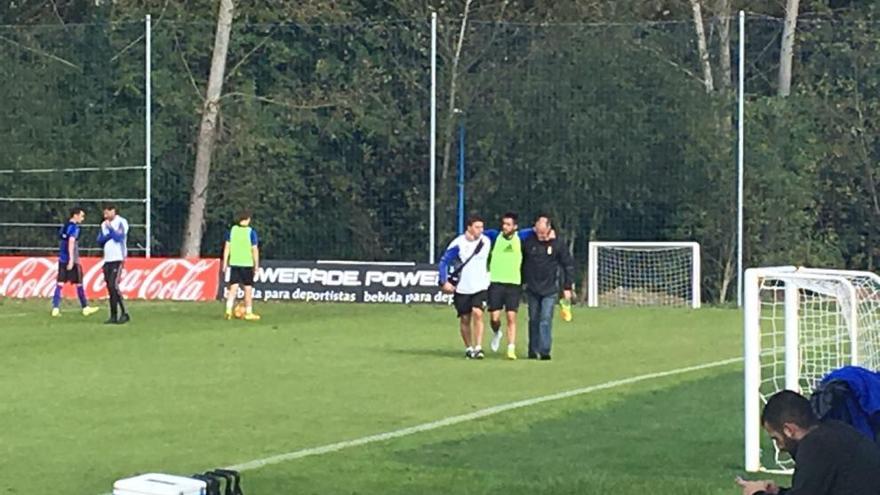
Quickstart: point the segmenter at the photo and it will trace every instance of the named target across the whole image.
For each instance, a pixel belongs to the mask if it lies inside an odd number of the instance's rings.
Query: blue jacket
[[[838,395],[843,395],[842,400],[835,401],[834,405],[829,405],[823,410],[816,411],[822,419],[841,419],[849,422],[852,426],[871,439],[876,441],[880,440],[880,373],[854,366],[846,366],[833,371],[825,376],[816,391],[820,397],[823,392],[834,394],[836,385]],[[841,394],[839,384],[845,384],[849,392]],[[814,397],[813,404],[816,409],[818,397]]]

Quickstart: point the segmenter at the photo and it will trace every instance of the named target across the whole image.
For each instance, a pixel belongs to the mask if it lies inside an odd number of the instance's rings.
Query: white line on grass
[[[389,440],[462,423],[516,409],[523,408],[546,402],[558,400],[640,382],[655,379],[723,366],[734,363],[741,362],[744,358],[732,358],[673,370],[645,374],[567,391],[490,407],[466,414],[454,416],[406,428],[364,437],[272,456],[227,467],[227,469],[246,471],[301,458],[330,453],[353,447]]]
[[[454,416],[398,430],[368,436],[356,439],[285,453],[226,467],[233,470],[246,471],[301,458],[335,452],[348,448],[393,439],[462,423],[512,410],[552,401],[568,398],[658,378],[666,377],[723,366],[743,361],[743,357],[738,357],[671,370],[640,375],[567,391],[490,407],[466,414]],[[103,495],[113,495],[107,492]]]
[[[4,314],[0,313],[0,318],[6,318],[21,317],[28,316],[31,314],[29,313],[14,313]]]

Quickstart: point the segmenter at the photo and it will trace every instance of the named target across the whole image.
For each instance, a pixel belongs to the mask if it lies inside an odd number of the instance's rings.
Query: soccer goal
[[[701,303],[700,276],[700,248],[697,242],[590,242],[588,266],[588,303],[590,307],[607,306],[678,306],[699,308]]]
[[[788,267],[753,268],[746,271],[744,279],[745,391],[745,466],[748,471],[789,472],[792,466],[791,459],[777,450],[761,431],[760,416],[763,405],[775,393],[784,389],[794,390],[808,396],[827,373],[844,365],[857,365],[872,369],[880,366],[880,276],[870,272]]]

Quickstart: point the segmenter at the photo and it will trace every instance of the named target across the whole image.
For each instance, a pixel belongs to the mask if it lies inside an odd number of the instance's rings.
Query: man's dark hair
[[[505,212],[502,216],[502,220],[510,218],[515,224],[518,223],[518,215],[514,212],[507,211],[509,212]]]
[[[103,209],[105,211],[115,211],[117,210],[116,205],[111,203],[106,203],[108,204],[104,204]]]
[[[541,212],[536,215],[534,220],[536,224],[541,218],[546,218],[548,223],[552,223],[551,221],[551,217],[548,213],[544,212]]]
[[[478,215],[474,214],[470,216],[469,216],[467,220],[466,225],[468,227],[472,226],[474,223],[479,222],[484,222],[483,218]]]
[[[246,209],[242,210],[238,213],[236,218],[238,222],[244,221],[252,218],[252,214],[250,210]]]
[[[69,216],[69,218],[73,218],[72,217],[81,213],[84,212],[83,208],[77,206],[70,209]]]
[[[793,423],[805,429],[818,425],[819,421],[814,412],[808,399],[793,391],[788,390],[784,390],[773,395],[764,407],[762,414],[762,423],[777,431],[781,431],[784,423]]]

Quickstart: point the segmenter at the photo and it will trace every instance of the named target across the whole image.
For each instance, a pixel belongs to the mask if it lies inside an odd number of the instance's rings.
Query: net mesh
[[[73,206],[84,208],[87,214],[81,250],[89,253],[101,250],[93,241],[97,233],[102,203],[115,203],[131,225],[129,249],[135,252],[145,250],[145,83],[144,76],[145,54],[144,27],[142,22],[121,23],[20,26],[0,25],[0,92],[5,118],[0,120],[0,139],[4,151],[0,159],[0,253],[53,252],[57,246],[57,232]]]
[[[761,339],[760,368],[761,372],[760,395],[763,405],[774,394],[786,388],[786,366],[785,339],[786,303],[785,293],[787,288],[795,290],[797,295],[797,306],[798,370],[797,383],[801,393],[809,396],[827,373],[843,366],[855,364],[871,369],[877,369],[880,362],[880,278],[866,274],[814,270],[811,277],[809,272],[801,272],[796,276],[782,274],[763,278],[760,283],[761,314],[760,319]],[[762,456],[762,465],[777,469],[790,470],[794,464],[788,455],[778,450],[768,439],[763,438],[762,451],[767,457]],[[858,360],[853,362],[853,345],[856,345]],[[856,342],[851,338],[854,333]]]
[[[692,306],[694,301],[693,284],[694,246],[607,246],[601,245],[596,248],[596,280],[591,282],[597,286],[598,306]]]

